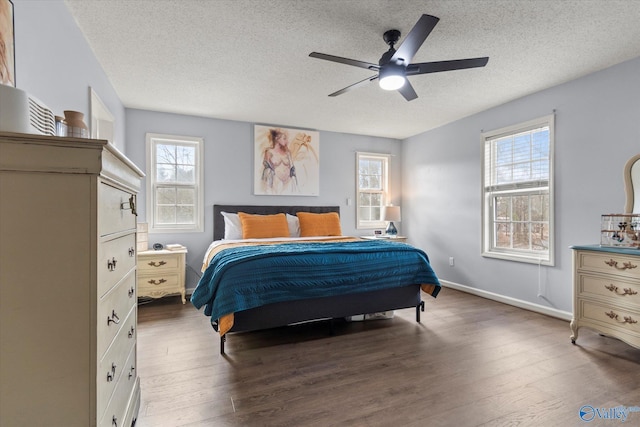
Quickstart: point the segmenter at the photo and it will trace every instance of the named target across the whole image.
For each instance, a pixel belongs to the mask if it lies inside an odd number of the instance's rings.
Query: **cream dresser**
[[[589,327],[605,335],[617,338],[635,347],[640,349],[640,249],[601,248],[598,244],[589,246],[573,246],[573,264],[574,286],[573,317],[571,324],[571,339],[574,344],[580,327]]]
[[[183,305],[186,301],[185,280],[186,257],[187,249],[182,249],[178,250],[151,250],[138,253],[138,297],[146,297],[159,298],[168,295],[177,294],[181,295]]]
[[[0,426],[103,427],[130,426],[135,424],[140,400],[140,390],[136,364],[137,309],[136,302],[136,197],[143,173],[123,155],[105,141],[20,134],[0,133]]]

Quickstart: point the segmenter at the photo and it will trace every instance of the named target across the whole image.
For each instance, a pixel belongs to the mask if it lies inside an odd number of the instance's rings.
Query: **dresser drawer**
[[[97,352],[98,356],[103,355],[123,325],[126,317],[136,301],[136,275],[134,269],[129,274],[99,301],[97,312]]]
[[[619,308],[614,305],[587,300],[580,300],[582,316],[586,322],[592,321],[606,327],[636,337],[640,345],[640,315],[637,311]]]
[[[138,267],[140,274],[149,274],[153,275],[165,271],[176,271],[180,263],[180,254],[166,254],[148,255],[144,254],[139,256],[139,262]]]
[[[98,216],[99,214],[99,235],[103,236],[122,231],[136,228],[136,217],[132,212],[131,205],[131,201],[135,202],[135,197],[129,193],[116,188],[104,183],[100,183],[98,191],[99,203]]]
[[[108,404],[117,383],[124,374],[128,375],[130,367],[126,363],[126,359],[136,342],[136,311],[134,306],[128,314],[127,318],[112,344],[104,355],[99,361],[97,373],[97,410],[98,418],[101,418]]]
[[[136,238],[134,233],[128,235],[101,243],[98,248],[98,296],[101,297],[127,274],[136,264]]]
[[[577,268],[581,270],[617,275],[625,277],[640,278],[640,259],[636,257],[622,255],[615,253],[599,253],[591,251],[582,251],[578,253]]]
[[[632,282],[604,276],[577,273],[579,297],[595,297],[603,301],[607,301],[613,304],[619,304],[640,307],[640,285]]]
[[[135,345],[131,350],[123,367],[122,375],[117,382],[114,391],[98,426],[103,427],[125,426],[125,420],[131,416],[128,406],[132,403],[131,396],[134,391],[137,380],[136,350]]]

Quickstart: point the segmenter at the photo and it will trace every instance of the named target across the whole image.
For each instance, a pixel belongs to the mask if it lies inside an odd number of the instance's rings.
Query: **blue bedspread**
[[[365,240],[345,242],[303,242],[237,247],[222,250],[214,256],[205,271],[191,297],[192,304],[198,309],[205,305],[205,314],[217,320],[224,315],[272,303],[369,291],[415,284],[432,284],[437,286],[431,294],[435,297],[440,289],[440,283],[429,263],[427,255],[421,250],[407,244],[395,242]]]

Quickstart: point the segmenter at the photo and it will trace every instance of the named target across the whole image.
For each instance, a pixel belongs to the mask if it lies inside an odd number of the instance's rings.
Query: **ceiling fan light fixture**
[[[384,90],[396,90],[400,88],[404,85],[405,81],[405,77],[401,75],[396,75],[392,74],[380,78],[379,82],[379,86]]]
[[[404,70],[402,66],[395,65],[391,64],[387,64],[387,65],[381,68],[379,75],[379,86],[384,90],[396,90],[402,87],[405,83],[406,79],[404,75]]]

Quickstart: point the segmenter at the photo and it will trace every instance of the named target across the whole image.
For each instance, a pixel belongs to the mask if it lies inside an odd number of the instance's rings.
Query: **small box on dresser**
[[[573,246],[573,279],[574,285],[573,318],[571,322],[571,342],[576,343],[579,328],[585,326],[605,335],[617,338],[639,349],[640,346],[640,249],[602,247],[598,245],[588,245],[586,246]]]
[[[160,298],[169,295],[173,295],[177,294],[181,295],[182,303],[186,303],[185,274],[187,249],[183,247],[182,249],[177,248],[173,250],[149,250],[138,253],[138,297]]]

